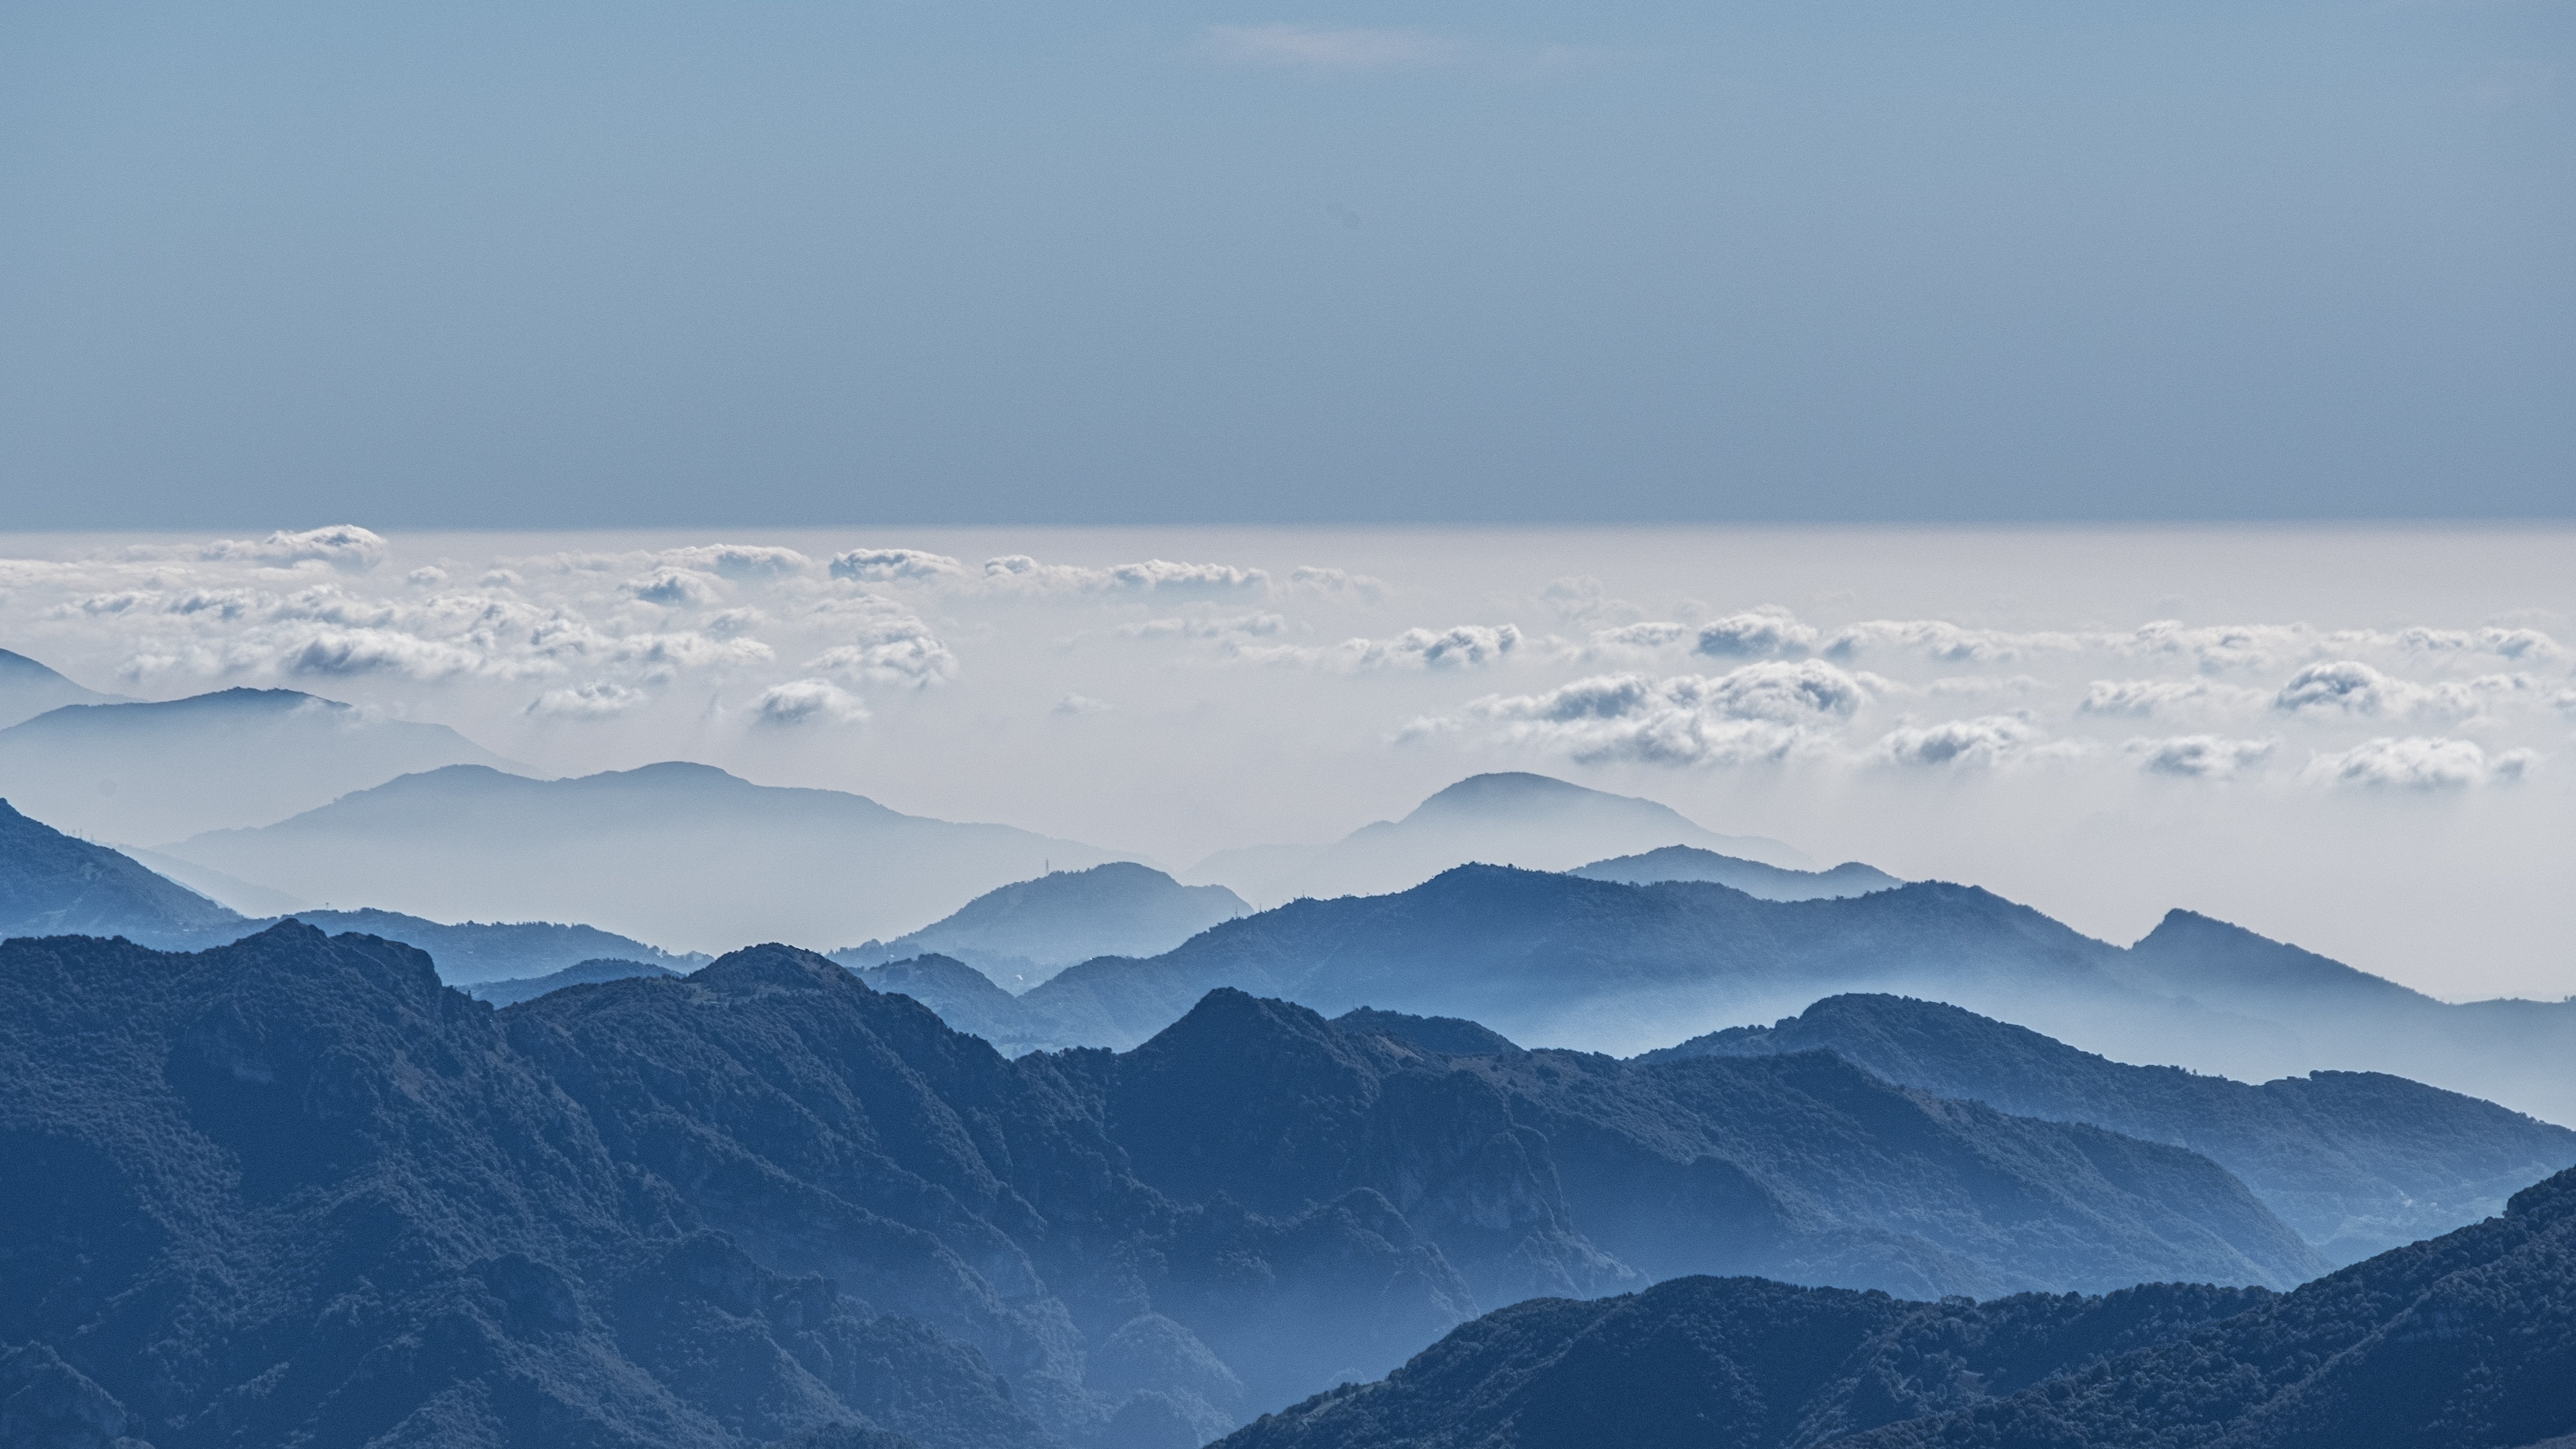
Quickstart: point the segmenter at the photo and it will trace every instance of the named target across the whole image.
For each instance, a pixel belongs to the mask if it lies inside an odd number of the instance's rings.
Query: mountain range
[[[1890,996],[1851,995],[1828,998],[1773,1026],[1729,1029],[1639,1057],[1644,1063],[1702,1055],[1767,1056],[1825,1050],[1885,1080],[2043,1120],[2079,1121],[2194,1150],[2227,1168],[2326,1257],[2344,1264],[2490,1216],[2523,1186],[2576,1164],[2576,1132],[2473,1098],[2381,1073],[2325,1072],[2254,1085],[2170,1068],[2125,1065],[1953,1006]]]
[[[1533,773],[1477,774],[1437,792],[1400,820],[1371,823],[1330,844],[1254,846],[1217,853],[1183,874],[1188,883],[1226,885],[1256,905],[1268,906],[1299,898],[1402,891],[1456,865],[1474,862],[1561,871],[1603,858],[1680,844],[1792,868],[1807,864],[1795,849],[1768,838],[1719,835],[1657,802],[1602,792]]]
[[[0,731],[44,712],[70,705],[120,702],[120,697],[92,691],[36,660],[5,649],[0,649]]]
[[[267,824],[406,773],[455,764],[508,764],[445,726],[386,718],[372,711],[290,690],[237,688],[166,702],[70,704],[0,730],[0,792],[47,822],[95,838],[151,846],[215,828]]]
[[[1582,878],[1639,885],[1673,881],[1705,881],[1726,885],[1761,899],[1782,901],[1857,896],[1905,884],[1899,879],[1860,862],[1847,862],[1823,871],[1796,870],[1727,856],[1696,847],[1676,845],[1641,853],[1593,862],[1566,873]]]
[[[27,816],[0,799],[0,937],[75,934],[123,935],[155,945],[200,945],[242,921],[234,912],[149,870],[119,852],[69,836]]]
[[[534,780],[482,766],[454,766],[401,777],[263,828],[213,831],[162,848],[170,855],[315,902],[368,904],[434,919],[568,918],[683,949],[724,950],[747,941],[784,938],[826,948],[900,933],[1000,885],[1043,874],[1049,861],[1077,868],[1102,863],[1111,853],[1003,826],[954,823],[902,814],[861,796],[836,791],[760,786],[704,765],[669,763],[567,779]]]
[[[1556,1051],[1445,1055],[1416,1042],[1464,1026],[1363,1016],[1341,1026],[1292,1005],[1219,991],[1138,1050],[1006,1057],[820,956],[775,945],[736,952],[693,973],[574,985],[498,1011],[441,985],[425,955],[389,941],[290,923],[193,955],[77,936],[0,943],[0,1294],[0,1351],[40,1432],[113,1434],[166,1449],[235,1444],[750,1446],[884,1429],[920,1445],[1135,1448],[1192,1443],[1329,1384],[1379,1375],[1485,1307],[1539,1292],[1603,1292],[1673,1271],[1762,1272],[1921,1295],[2105,1288],[2143,1277],[2296,1283],[2324,1266],[2232,1176],[2190,1151],[1899,1089],[1825,1053],[1634,1064]]]
[[[685,974],[660,966],[638,961],[609,958],[592,958],[541,976],[483,981],[465,988],[472,998],[497,1006],[513,1005],[565,988],[625,979],[666,977]]]
[[[1069,965],[1103,955],[1150,956],[1172,949],[1208,927],[1250,912],[1241,898],[1220,885],[1183,886],[1163,872],[1135,862],[1116,861],[1077,871],[1058,871],[988,891],[936,923],[888,942],[871,941],[829,954],[844,965],[860,968],[934,953],[966,963],[1012,991],[1024,990]]]
[[[2576,1424],[2576,1171],[2518,1192],[2502,1215],[2436,1239],[2392,1250],[2284,1295],[2164,1283],[2093,1297],[2029,1295],[1988,1302],[1916,1302],[1748,1279],[1682,1278],[1629,1297],[1520,1303],[1461,1328],[1382,1382],[1341,1387],[1227,1437],[1222,1449],[1697,1449],[2165,1449],[2559,1449]]]

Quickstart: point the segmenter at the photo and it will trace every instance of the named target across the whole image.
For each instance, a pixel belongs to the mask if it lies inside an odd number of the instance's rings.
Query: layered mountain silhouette
[[[1218,853],[1185,873],[1184,881],[1227,885],[1248,900],[1265,907],[1295,898],[1384,893],[1406,889],[1452,867],[1472,861],[1562,871],[1599,859],[1679,844],[1793,868],[1807,864],[1795,850],[1773,839],[1717,835],[1656,801],[1601,792],[1537,774],[1511,772],[1475,775],[1437,792],[1401,820],[1374,822],[1329,845],[1252,847]]]
[[[2150,1284],[2099,1298],[2026,1296],[1985,1303],[1913,1302],[1745,1279],[1683,1278],[1624,1299],[1526,1302],[1464,1326],[1381,1383],[1339,1388],[1223,1440],[1226,1449],[1558,1449],[1613,1443],[1632,1449],[2165,1449],[2179,1445],[2284,1449],[2547,1449],[2576,1427],[2576,1172],[2521,1191],[2503,1215],[2437,1239],[2393,1250],[2285,1295]]]
[[[90,690],[36,660],[5,649],[0,649],[0,731],[44,712],[70,705],[121,702],[119,697]]]
[[[2233,1176],[2192,1152],[1895,1088],[1826,1053],[1635,1064],[1554,1051],[1449,1055],[1416,1045],[1422,1025],[1365,1016],[1341,1027],[1299,1007],[1220,991],[1136,1052],[1037,1054],[1014,1061],[816,955],[775,945],[736,952],[686,977],[631,977],[555,991],[498,1011],[442,986],[425,955],[396,943],[289,923],[192,956],[76,936],[0,943],[0,1332],[0,1374],[33,1385],[31,1435],[114,1434],[167,1449],[254,1443],[760,1445],[1133,1446],[1202,1442],[1265,1407],[1388,1370],[1476,1312],[1540,1290],[1594,1292],[1677,1270],[1757,1271],[1921,1294],[2105,1287],[2130,1278],[2208,1277],[2290,1284],[2321,1265]]]
[[[40,818],[87,836],[149,846],[212,829],[266,824],[404,774],[451,764],[507,764],[446,726],[389,719],[367,710],[291,690],[238,688],[173,701],[78,704],[57,708],[0,731],[0,791]]]
[[[635,978],[667,977],[683,974],[651,963],[612,958],[591,958],[542,976],[484,981],[466,988],[470,996],[496,1006],[514,1005],[568,987]]]
[[[81,934],[122,935],[154,945],[198,945],[248,925],[236,913],[150,871],[116,851],[74,838],[22,814],[0,799],[0,937]]]
[[[1025,990],[1068,965],[1101,956],[1152,956],[1171,949],[1210,926],[1249,912],[1244,900],[1220,885],[1184,886],[1165,873],[1137,863],[1116,861],[1077,871],[1059,871],[989,891],[934,924],[888,942],[874,942],[830,953],[841,964],[861,968],[933,953],[962,961],[1013,991]]]
[[[1888,996],[1831,997],[1774,1026],[1730,1029],[1640,1057],[1651,1062],[1700,1055],[1782,1055],[1823,1049],[1892,1082],[2043,1119],[2084,1122],[2201,1152],[2231,1171],[2322,1254],[2344,1264],[2490,1216],[2524,1185],[2576,1164],[2576,1133],[2477,1099],[2378,1073],[2325,1072],[2253,1085],[2172,1068],[2126,1065],[1949,1005]]]
[[[1711,1029],[1792,1015],[1821,997],[1859,991],[1943,1000],[2121,1060],[2163,1062],[2256,1082],[2323,1069],[2386,1070],[2558,1120],[2576,1122],[2576,1082],[2553,1065],[2576,1052],[2576,1003],[2490,1002],[2452,1005],[2228,925],[2178,911],[2133,949],[2102,942],[1979,888],[1921,881],[1849,898],[1770,902],[1710,881],[1637,885],[1491,866],[1465,866],[1396,895],[1301,901],[1219,925],[1160,957],[1085,961],[1021,995],[1006,1028],[1009,1049],[1075,1045],[1129,1046],[1144,1040],[1218,986],[1283,997],[1331,1014],[1361,1006],[1477,1020],[1513,1039],[1630,1054]]]
[[[826,948],[909,929],[1001,885],[1042,873],[1048,860],[1080,868],[1105,861],[1107,852],[998,825],[959,824],[902,814],[863,797],[836,791],[759,786],[703,764],[669,763],[544,782],[477,766],[456,766],[402,777],[264,828],[211,832],[165,848],[172,855],[318,903],[364,903],[434,919],[571,918],[674,948],[724,950],[747,941],[785,938]]]
[[[1638,854],[1597,861],[1567,872],[1582,878],[1641,885],[1680,880],[1718,882],[1762,899],[1783,901],[1856,896],[1905,884],[1899,879],[1860,862],[1847,862],[1824,871],[1797,870],[1727,856],[1696,847],[1675,845]]]

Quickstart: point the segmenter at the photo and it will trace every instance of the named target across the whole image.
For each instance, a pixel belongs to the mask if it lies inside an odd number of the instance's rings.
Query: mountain
[[[1784,901],[1856,896],[1905,884],[1899,879],[1860,862],[1847,862],[1824,871],[1796,870],[1730,857],[1696,847],[1675,845],[1639,854],[1598,861],[1567,872],[1582,878],[1641,885],[1680,880],[1717,882],[1762,899]]]
[[[1040,873],[1046,859],[1079,867],[1102,862],[1109,853],[999,825],[956,824],[898,813],[864,797],[834,791],[759,786],[703,764],[669,763],[544,782],[475,766],[455,766],[402,777],[265,828],[211,832],[165,848],[182,859],[321,903],[363,902],[432,919],[570,918],[681,949],[721,950],[750,940],[785,939],[826,947],[907,929],[1005,883]]]
[[[1225,1439],[1225,1449],[1560,1449],[1611,1443],[1636,1449],[2165,1449],[2546,1449],[2576,1428],[2576,1171],[2517,1193],[2502,1216],[2378,1256],[2280,1296],[2155,1284],[2096,1299],[2024,1296],[1986,1304],[1910,1302],[1748,1280],[1680,1279],[1624,1299],[1526,1302],[1466,1325],[1380,1383],[1340,1387]]]
[[[629,963],[650,972],[682,974],[704,965],[711,958],[701,953],[673,954],[631,938],[586,925],[536,921],[449,924],[384,910],[365,909],[341,911],[301,911],[291,918],[330,932],[358,932],[414,947],[430,955],[442,981],[460,988],[544,978],[600,960]],[[261,929],[275,922],[263,920],[252,925]]]
[[[2576,1001],[2448,1004],[2227,925],[2180,913],[2129,950],[2100,941],[1982,889],[1922,881],[1849,898],[1770,902],[1718,883],[1677,881],[1638,886],[1494,866],[1464,866],[1392,896],[1304,900],[1221,924],[1156,958],[1085,961],[1020,995],[1019,1041],[1025,1046],[1132,1046],[1219,986],[1284,997],[1332,1014],[1358,1007],[1473,1019],[1513,1039],[1630,1054],[1724,1027],[1788,1017],[1825,996],[1864,991],[1945,1001],[2123,1061],[2165,1062],[2252,1082],[2322,1070],[2386,1071],[2576,1124],[2576,1080],[2555,1065],[2576,1055]]]
[[[244,923],[235,913],[150,871],[118,852],[74,838],[22,814],[0,799],[0,937],[81,934],[121,935],[154,944],[186,944]]]
[[[596,957],[542,976],[488,981],[466,988],[472,998],[498,1006],[514,1005],[565,987],[595,984],[613,980],[675,976],[683,974],[643,962]]]
[[[42,713],[69,705],[119,702],[119,698],[87,689],[40,662],[8,650],[0,649],[0,730]]]
[[[1678,1266],[1738,1265],[1927,1293],[2097,1286],[2135,1275],[2296,1280],[2315,1260],[2222,1169],[2188,1152],[1900,1090],[1823,1053],[1638,1065],[1551,1051],[1450,1057],[1280,1003],[1220,992],[1137,1052],[1035,1054],[1013,1061],[817,955],[772,945],[735,952],[687,977],[632,977],[550,993],[498,1011],[441,986],[425,955],[396,943],[289,923],[193,956],[74,936],[0,943],[0,1352],[32,1439],[113,1432],[166,1449],[245,1444],[752,1446],[876,1443],[882,1430],[929,1449],[1136,1449],[1210,1439],[1263,1407],[1388,1370],[1479,1310],[1543,1287],[1595,1291]]]
[[[1249,912],[1242,899],[1222,886],[1184,886],[1162,872],[1134,862],[1114,861],[1084,870],[1059,871],[986,892],[937,923],[888,942],[872,942],[831,954],[844,965],[863,967],[934,953],[965,962],[1012,990],[1024,990],[1063,967],[1099,956],[1150,956],[1171,949],[1207,927]]]
[[[453,764],[506,764],[446,726],[382,718],[371,711],[289,690],[236,688],[169,702],[67,705],[0,731],[0,792],[62,828],[106,840],[152,845],[215,828],[269,823],[409,772]]]
[[[1775,840],[1714,834],[1660,803],[1598,791],[1532,773],[1477,774],[1439,791],[1400,820],[1375,822],[1327,846],[1255,846],[1211,856],[1182,877],[1190,882],[1224,884],[1257,904],[1272,905],[1299,897],[1326,897],[1402,890],[1469,861],[1560,871],[1605,857],[1680,843],[1792,867],[1806,864],[1796,851]]]
[[[2124,1065],[1957,1007],[1890,996],[1854,995],[1828,998],[1773,1026],[1730,1029],[1642,1056],[1642,1062],[1706,1055],[1754,1056],[1825,1050],[1890,1081],[2032,1118],[2087,1122],[2132,1136],[2189,1148],[2226,1167],[2328,1259],[2345,1264],[2491,1216],[2521,1186],[2576,1164],[2576,1133],[2479,1100],[2380,1073],[2323,1072],[2253,1085],[2172,1068]]]

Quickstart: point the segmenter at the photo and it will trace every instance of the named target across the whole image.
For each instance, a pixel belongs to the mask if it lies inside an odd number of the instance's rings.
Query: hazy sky
[[[1815,857],[1985,885],[2114,941],[2131,941],[2175,905],[2215,914],[2445,996],[2576,994],[2565,912],[2576,895],[2576,527],[2498,529],[865,530],[475,535],[330,530],[265,537],[0,536],[0,641],[96,687],[152,698],[275,683],[447,725],[539,773],[578,773],[688,757],[768,783],[846,787],[912,813],[1015,824],[1185,867],[1218,848],[1336,838],[1476,770],[1529,769],[1670,803],[1718,832],[1775,836]]]
[[[2576,9],[2562,0],[2057,0],[1427,3],[1366,11],[1157,3],[225,4],[0,6],[0,479],[11,527],[269,528],[349,516],[382,528],[958,521],[1886,519],[2552,515],[2576,508]]]

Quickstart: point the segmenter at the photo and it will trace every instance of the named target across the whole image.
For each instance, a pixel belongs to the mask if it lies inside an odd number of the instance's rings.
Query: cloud
[[[1902,726],[1881,738],[1876,747],[1876,756],[1889,763],[1917,767],[1991,767],[2026,751],[2041,737],[2031,722],[2013,715],[1995,715],[1922,726]]]
[[[2124,748],[2140,760],[2140,768],[2150,773],[2209,779],[2229,778],[2272,754],[2277,742],[2270,739],[2231,739],[2205,734],[2152,739],[2129,739]]]
[[[1809,653],[1819,644],[1820,632],[1798,622],[1788,611],[1771,605],[1754,610],[1731,615],[1704,626],[1698,633],[1694,647],[1697,653],[1717,658],[1793,656]]]
[[[1273,637],[1286,631],[1290,625],[1285,617],[1274,613],[1256,613],[1243,615],[1195,618],[1173,617],[1152,619],[1120,626],[1115,632],[1121,637],[1143,639],[1180,638],[1202,640],[1229,640]]]
[[[1289,575],[1289,587],[1328,596],[1342,596],[1373,603],[1384,597],[1389,588],[1383,580],[1337,568],[1298,566]]]
[[[797,550],[783,547],[721,544],[683,547],[659,551],[653,558],[666,565],[714,574],[737,581],[785,577],[803,573],[812,567],[812,560]]]
[[[1057,700],[1050,710],[1050,714],[1061,717],[1081,717],[1094,715],[1110,711],[1114,707],[1103,701],[1078,693],[1068,693]]]
[[[1591,575],[1561,577],[1552,581],[1541,590],[1540,601],[1561,619],[1569,623],[1626,623],[1640,620],[1645,612],[1627,600],[1611,596],[1602,581]]]
[[[1316,75],[1355,75],[1409,70],[1458,63],[1469,53],[1459,42],[1418,30],[1352,27],[1328,28],[1275,23],[1254,25],[1219,25],[1208,28],[1201,46],[1208,55],[1223,62],[1289,69]]]
[[[1513,624],[1496,626],[1458,625],[1442,631],[1414,628],[1385,641],[1354,639],[1339,647],[1352,667],[1359,669],[1421,668],[1432,669],[1484,666],[1499,661],[1517,649],[1523,636]]]
[[[2089,684],[2084,700],[2077,706],[2080,713],[2144,718],[2191,709],[2239,710],[2264,703],[2260,691],[2222,684],[2202,678],[2178,680],[2095,680]]]
[[[664,568],[646,577],[629,581],[625,587],[627,592],[640,601],[675,608],[700,608],[721,602],[722,593],[712,578],[683,569]]]
[[[627,712],[644,703],[648,697],[643,691],[606,681],[592,681],[578,686],[545,691],[527,707],[526,714],[539,717],[602,718]]]
[[[260,540],[217,540],[196,550],[194,556],[207,562],[244,561],[276,567],[287,567],[306,562],[321,562],[346,571],[363,573],[382,563],[391,551],[385,538],[356,525],[338,525],[297,532],[279,530]]]
[[[819,723],[852,724],[865,722],[870,716],[860,699],[823,678],[803,678],[772,686],[759,694],[752,703],[756,719],[765,725],[788,726]]]
[[[2358,715],[2409,713],[2465,718],[2481,713],[2493,697],[2537,693],[2542,685],[2529,674],[2492,674],[2425,685],[2397,678],[2357,661],[2345,660],[2306,666],[2293,675],[2274,698],[2276,707],[2287,712],[2312,714],[2330,712]]]
[[[1621,761],[1673,765],[1723,765],[1775,760],[1822,743],[1867,700],[1862,682],[1832,665],[1808,660],[1800,663],[1764,662],[1716,676],[1681,675],[1658,679],[1632,673],[1582,679],[1542,694],[1490,697],[1470,703],[1467,716],[1496,725],[1496,740],[1566,754],[1581,762]],[[1452,729],[1443,721],[1425,718],[1406,727],[1408,737]]]
[[[808,662],[807,669],[856,682],[891,684],[922,688],[954,678],[958,667],[956,657],[919,620],[891,621],[855,642],[834,647]]]
[[[2343,786],[2387,789],[2446,790],[2521,780],[2538,758],[2530,749],[2510,749],[2492,758],[2475,742],[2453,738],[2380,737],[2340,752],[2315,755],[2304,773],[2311,780]]]
[[[1015,588],[1094,593],[1213,595],[1266,589],[1270,578],[1265,571],[1218,564],[1179,562],[1155,559],[1100,568],[1044,564],[1029,555],[1005,555],[986,560],[982,576],[988,584]]]
[[[833,578],[865,582],[910,582],[968,578],[970,573],[959,560],[945,555],[908,548],[849,550],[833,557],[828,570]]]

